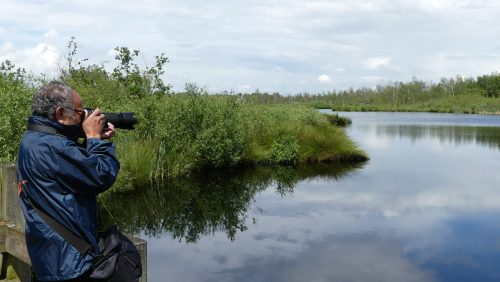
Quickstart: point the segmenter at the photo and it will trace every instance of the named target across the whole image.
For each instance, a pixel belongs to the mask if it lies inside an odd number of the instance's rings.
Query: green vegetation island
[[[341,125],[347,121],[335,115],[329,116],[320,113],[312,107],[299,103],[273,104],[254,103],[245,96],[232,93],[211,94],[194,84],[188,84],[183,93],[174,93],[161,77],[168,59],[162,54],[155,57],[155,66],[142,68],[134,62],[140,52],[123,47],[116,48],[116,67],[110,72],[101,65],[85,65],[84,61],[74,61],[77,44],[70,40],[66,66],[61,67],[58,79],[68,84],[80,94],[86,107],[98,107],[105,112],[135,112],[139,122],[133,131],[120,130],[114,140],[122,167],[117,181],[111,190],[115,192],[127,191],[165,179],[188,176],[201,171],[247,166],[294,166],[313,163],[351,163],[367,161],[368,157],[346,134]],[[0,63],[0,152],[0,163],[15,162],[19,143],[27,126],[27,119],[31,114],[31,98],[36,89],[50,80],[43,75],[33,75],[7,61]]]

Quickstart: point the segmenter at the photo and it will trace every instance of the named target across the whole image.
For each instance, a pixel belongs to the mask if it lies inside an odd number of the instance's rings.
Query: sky
[[[142,66],[153,66],[157,55],[163,53],[169,58],[164,79],[176,91],[182,91],[186,83],[195,83],[212,92],[228,91],[241,92],[278,92],[285,95],[301,93],[323,93],[334,90],[368,87],[416,78],[437,83],[442,77],[475,77],[500,70],[500,27],[498,20],[500,1],[490,0],[277,0],[140,0],[88,0],[84,1],[58,0],[0,0],[0,61],[10,60],[16,65],[36,74],[42,73],[53,77],[66,62],[68,41],[74,36],[78,46],[76,59],[89,59],[89,63],[102,65],[111,70],[115,65],[113,48],[122,46],[141,51],[136,63]]]

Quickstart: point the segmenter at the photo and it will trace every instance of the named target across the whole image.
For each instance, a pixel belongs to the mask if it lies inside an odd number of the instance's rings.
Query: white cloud
[[[252,87],[250,85],[246,84],[245,85],[241,85],[240,84],[239,89],[244,90],[248,90]]]
[[[370,70],[375,70],[383,67],[387,67],[389,66],[391,62],[391,58],[387,57],[372,57],[374,58],[370,58],[365,61],[365,67]]]
[[[38,43],[35,47],[22,49],[16,49],[11,42],[5,42],[0,48],[0,61],[9,60],[13,62],[18,67],[24,68],[35,73],[53,74],[58,71],[58,63],[60,58],[60,54],[57,48],[47,43]]]
[[[0,57],[4,56],[2,55],[4,54],[12,51],[13,47],[13,43],[11,42],[7,42],[3,43],[0,47]]]
[[[391,142],[389,138],[387,138],[379,137],[374,134],[372,135],[367,135],[365,140],[363,140],[364,144],[368,147],[372,149],[381,150],[387,150],[390,148]]]
[[[383,81],[383,77],[379,76],[361,76],[362,80],[371,84],[374,83],[381,83],[379,82]]]
[[[332,83],[332,80],[330,76],[326,74],[321,74],[318,78],[319,82],[322,83],[327,84]]]
[[[119,54],[119,52],[113,48],[114,49],[110,49],[107,54],[109,56],[114,58],[115,56]]]
[[[35,48],[24,51],[24,60],[26,65],[32,66],[32,69],[38,70],[42,72],[45,71],[51,72],[56,71],[58,66],[57,64],[59,60],[60,55],[57,49],[49,44],[43,43],[39,43]]]
[[[409,3],[410,4],[425,10],[429,12],[439,12],[443,10],[458,9],[466,9],[479,3],[479,6],[485,5],[487,1],[483,1],[459,0],[410,0]]]
[[[44,37],[48,39],[52,39],[57,38],[59,37],[59,33],[54,29],[52,29],[50,30],[44,34]]]

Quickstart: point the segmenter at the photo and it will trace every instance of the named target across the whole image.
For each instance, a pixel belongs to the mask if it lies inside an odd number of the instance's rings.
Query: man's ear
[[[57,107],[54,113],[54,117],[56,121],[62,124],[64,124],[64,117],[63,119],[64,109],[62,107],[58,107],[58,109]]]

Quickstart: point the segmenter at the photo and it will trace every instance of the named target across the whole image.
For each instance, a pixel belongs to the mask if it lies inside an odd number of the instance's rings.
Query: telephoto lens
[[[102,112],[102,113],[105,117],[105,127],[107,127],[107,123],[109,122],[113,124],[116,128],[122,129],[133,130],[134,126],[137,122],[137,119],[134,112],[121,112],[117,113],[109,112]],[[91,108],[90,108],[85,108],[88,117],[95,110]]]

